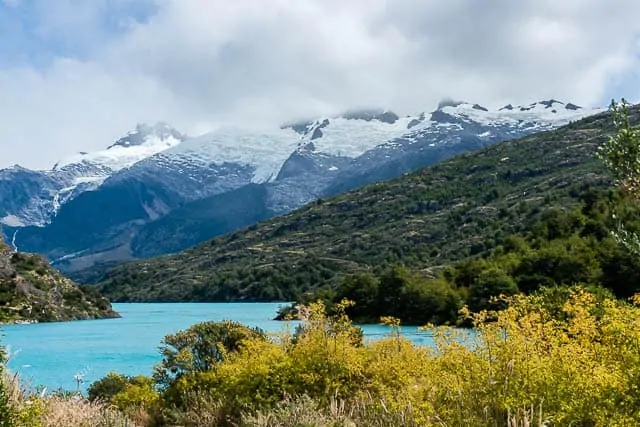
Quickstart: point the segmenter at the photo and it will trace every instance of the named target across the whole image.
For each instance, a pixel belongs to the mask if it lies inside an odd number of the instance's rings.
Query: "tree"
[[[468,304],[470,309],[475,312],[485,309],[489,309],[496,308],[491,306],[490,302],[492,297],[509,296],[516,294],[518,292],[518,288],[512,278],[502,270],[496,267],[491,267],[486,270],[481,272],[473,282],[469,288]]]
[[[381,276],[378,286],[378,300],[379,314],[397,316],[401,308],[401,297],[403,289],[410,279],[409,271],[405,267],[397,265],[393,267]]]
[[[629,118],[629,105],[623,97],[620,104],[612,101],[610,109],[612,113],[613,121],[616,131],[614,135],[610,137],[607,142],[598,148],[597,156],[601,159],[613,177],[616,184],[624,194],[636,202],[640,201],[640,132],[631,126]],[[612,233],[617,241],[635,254],[640,254],[640,235],[627,229],[624,223],[620,220],[617,230]]]
[[[402,291],[401,307],[401,311],[398,315],[405,324],[424,325],[428,323],[439,324],[454,324],[457,319],[459,310],[461,306],[461,299],[459,295],[449,282],[442,278],[434,279],[424,279],[414,276],[405,285]]]
[[[159,385],[168,386],[177,378],[186,374],[209,371],[224,360],[228,353],[238,351],[245,341],[251,339],[266,339],[265,332],[258,328],[250,328],[237,322],[230,321],[215,322],[211,321],[196,324],[185,330],[165,336],[160,347],[160,351],[163,357],[161,363],[155,368],[154,378]]]
[[[350,275],[344,278],[336,290],[335,302],[345,299],[355,302],[353,306],[348,308],[347,313],[350,317],[356,321],[369,320],[377,319],[381,315],[378,305],[378,299],[379,285],[377,279],[369,274],[362,273],[358,274]]]
[[[97,380],[90,385],[87,390],[89,400],[93,401],[98,399],[102,400],[109,401],[117,394],[121,392],[126,388],[130,381],[130,378],[122,374],[114,372],[110,372],[105,376]]]

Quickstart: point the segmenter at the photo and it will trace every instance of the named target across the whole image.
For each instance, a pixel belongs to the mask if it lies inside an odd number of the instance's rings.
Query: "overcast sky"
[[[443,96],[494,106],[510,103],[527,103],[552,97],[588,106],[606,106],[612,98],[640,99],[640,43],[640,0],[99,0],[0,0],[0,168],[16,163],[29,167],[46,168],[69,154],[103,148],[140,122],[166,121],[191,136],[209,130],[216,123],[230,122],[253,127],[361,107],[391,108],[401,114],[433,109]]]

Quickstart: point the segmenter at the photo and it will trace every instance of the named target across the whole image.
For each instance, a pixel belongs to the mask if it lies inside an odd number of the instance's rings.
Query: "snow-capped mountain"
[[[377,180],[389,179],[448,157],[497,142],[551,129],[603,110],[585,108],[555,100],[545,100],[530,104],[489,109],[475,103],[442,101],[435,110],[402,117],[390,111],[380,110],[352,111],[335,116],[295,122],[260,131],[223,127],[194,138],[186,138],[163,123],[152,127],[142,125],[102,152],[80,154],[57,164],[51,171],[37,172],[17,168],[0,171],[0,216],[10,238],[17,231],[15,243],[22,250],[44,253],[69,272],[86,268],[97,263],[109,263],[175,251],[265,218],[290,211],[316,199],[340,193]]]
[[[82,152],[58,162],[49,170],[34,171],[17,166],[0,170],[0,224],[15,227],[32,226],[44,226],[56,215],[61,206],[83,192],[96,189],[110,176],[148,157],[179,144],[186,137],[163,122],[153,126],[138,124],[136,128],[104,150],[93,152]]]
[[[186,137],[165,123],[159,122],[153,126],[142,123],[138,124],[136,128],[104,150],[93,152],[81,152],[55,164],[52,171],[63,170],[74,170],[94,165],[97,169],[108,170],[112,173],[128,167],[146,158],[180,144]]]

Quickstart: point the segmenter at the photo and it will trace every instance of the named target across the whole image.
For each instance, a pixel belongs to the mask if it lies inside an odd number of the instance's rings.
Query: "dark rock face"
[[[311,137],[311,140],[322,138],[323,134],[321,127],[316,127],[318,128],[315,128]]]
[[[431,121],[441,123],[457,123],[461,120],[457,117],[447,113],[439,109],[432,112],[430,117]]]
[[[395,113],[391,111],[367,110],[361,110],[359,111],[350,111],[343,114],[342,117],[349,120],[361,120],[368,121],[377,120],[384,123],[393,124],[399,119],[399,116]]]
[[[124,137],[119,139],[115,143],[108,147],[109,149],[118,146],[127,147],[141,145],[150,136],[155,136],[163,140],[165,140],[172,137],[178,140],[182,140],[186,139],[186,136],[182,134],[167,124],[162,122],[159,122],[152,126],[140,122],[136,127],[136,129]]]
[[[553,104],[563,104],[562,102],[552,99],[548,100],[544,100],[537,102],[540,104],[545,106],[545,108],[551,108],[555,105]]]

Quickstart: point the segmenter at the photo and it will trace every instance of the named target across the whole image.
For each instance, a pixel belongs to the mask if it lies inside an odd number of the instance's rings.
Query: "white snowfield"
[[[341,117],[325,117],[315,120],[306,134],[300,135],[290,128],[280,128],[276,127],[258,132],[235,127],[222,127],[212,132],[184,141],[171,137],[162,138],[156,135],[146,136],[143,144],[132,146],[114,146],[105,150],[73,156],[56,165],[57,169],[68,168],[72,165],[85,163],[101,166],[115,172],[131,166],[140,161],[149,158],[167,166],[175,162],[176,166],[187,163],[195,166],[230,163],[250,166],[255,169],[253,182],[259,183],[274,179],[284,163],[294,151],[313,143],[314,151],[331,155],[355,158],[377,146],[416,132],[433,127],[460,127],[460,124],[431,121],[429,113],[402,117],[392,123],[376,120],[348,119]],[[486,125],[503,125],[537,127],[544,129],[558,126],[604,110],[580,108],[566,109],[567,104],[558,101],[550,100],[522,106],[485,111],[476,104],[463,102],[440,107],[441,111],[464,120]],[[323,136],[312,139],[313,131],[319,127]],[[105,179],[101,173],[95,180]],[[328,126],[319,126],[328,119]],[[419,121],[409,129],[409,123]],[[92,179],[84,175],[83,180]]]
[[[139,145],[126,146],[116,145],[104,150],[87,153],[80,153],[65,159],[57,163],[53,168],[57,170],[67,168],[72,165],[85,163],[104,166],[114,172],[131,166],[136,163],[153,155],[180,144],[180,140],[170,136],[166,138],[162,138],[156,135],[151,135],[146,137],[143,143]]]
[[[478,108],[474,108],[474,104],[464,102],[456,106],[447,106],[440,109],[447,113],[466,117],[476,122],[483,124],[493,124],[536,123],[546,127],[550,126],[557,127],[568,123],[573,120],[577,120],[584,117],[606,111],[604,108],[583,108],[572,104],[554,100],[536,102],[526,105],[511,106],[511,108],[504,106],[497,110],[484,111]]]
[[[254,170],[253,182],[260,183],[272,179],[286,160],[296,149],[300,136],[290,129],[278,129],[269,131],[249,133],[238,128],[228,127],[223,127],[217,130],[198,137],[189,139],[180,144],[157,155],[152,158],[156,163],[171,167],[181,167],[186,163],[190,166],[196,166],[205,167],[211,164],[219,165],[229,163],[252,166]]]
[[[355,158],[375,147],[393,139],[400,137],[408,131],[408,125],[414,117],[399,118],[396,122],[392,124],[376,120],[366,121],[339,117],[337,118],[327,118],[329,125],[321,129],[323,136],[317,139],[311,140],[312,132],[302,137],[300,146],[304,146],[311,141],[317,152],[338,156]],[[315,121],[319,124],[323,122],[325,118]]]

